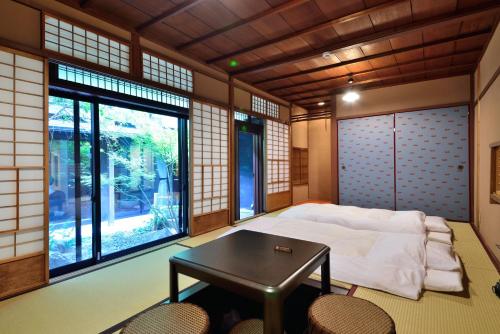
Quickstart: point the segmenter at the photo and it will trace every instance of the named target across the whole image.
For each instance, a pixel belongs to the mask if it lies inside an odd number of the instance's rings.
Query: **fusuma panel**
[[[44,61],[24,54],[19,54],[8,49],[0,49],[0,263],[7,261],[14,260],[18,257],[33,255],[44,252],[44,144]]]
[[[369,208],[377,208],[394,209],[394,115],[383,115],[356,119],[340,120],[338,126],[339,182],[339,204],[344,205],[351,205]]]
[[[228,149],[228,111],[222,108],[212,105],[194,101],[192,111],[192,194],[192,208],[193,216],[201,215],[228,209],[229,174]]]
[[[266,120],[266,138],[267,160],[267,194],[289,191],[289,184],[290,180],[289,171],[290,167],[289,156],[289,130],[288,125],[270,120]]]
[[[429,215],[441,216],[449,219],[465,221],[469,219],[469,194],[468,137],[468,106],[456,107],[401,113],[396,113],[396,164],[397,210],[420,210]]]

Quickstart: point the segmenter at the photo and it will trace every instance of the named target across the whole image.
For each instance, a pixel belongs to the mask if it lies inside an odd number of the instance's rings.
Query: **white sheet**
[[[342,206],[331,204],[324,204],[309,203],[301,205],[294,206],[277,216],[282,218],[301,219],[316,222],[328,223],[359,230],[368,230],[386,232],[421,234],[426,233],[425,221],[426,217],[424,213],[419,211],[396,211],[381,209],[369,209],[352,206]]]
[[[418,299],[424,283],[425,274],[425,234],[393,233],[387,233],[375,231],[355,230],[333,224],[315,223],[312,227],[311,222],[302,220],[285,218],[268,218],[264,217],[230,230],[225,235],[243,229],[322,243],[331,247],[330,257],[331,277],[337,280],[385,291],[414,300]]]

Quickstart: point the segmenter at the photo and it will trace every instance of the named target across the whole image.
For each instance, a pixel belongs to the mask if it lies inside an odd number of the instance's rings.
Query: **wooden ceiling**
[[[500,10],[499,1],[481,0],[238,0],[59,0],[101,18],[110,18],[148,38],[165,44],[191,57],[225,70],[235,77],[312,111],[328,108],[328,101],[332,95],[353,86],[360,88],[382,86],[469,73],[473,70],[498,20]],[[240,64],[235,68],[228,66],[233,58]],[[318,101],[327,101],[324,107],[318,108]],[[354,80],[353,85],[346,82],[351,75]]]

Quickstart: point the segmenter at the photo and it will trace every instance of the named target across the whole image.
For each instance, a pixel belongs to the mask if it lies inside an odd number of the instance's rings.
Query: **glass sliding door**
[[[51,276],[56,276],[173,239],[186,235],[187,217],[187,162],[188,158],[187,139],[187,118],[164,114],[159,110],[139,105],[81,96],[77,94],[52,90],[49,100],[49,168],[50,177],[49,198],[49,255]]]
[[[179,166],[179,118],[108,105],[99,104],[99,119],[100,165],[101,257],[169,237],[181,233],[181,212],[180,204],[181,196]]]
[[[93,229],[91,196],[92,190],[91,147],[91,103],[61,97],[51,96],[49,100],[49,175],[49,238],[50,268],[53,269],[74,264],[93,258]]]
[[[258,124],[252,124],[250,119],[246,122],[237,120],[235,123],[237,128],[236,135],[237,156],[236,167],[236,188],[237,192],[236,201],[236,220],[243,219],[254,216],[262,211],[262,126]]]

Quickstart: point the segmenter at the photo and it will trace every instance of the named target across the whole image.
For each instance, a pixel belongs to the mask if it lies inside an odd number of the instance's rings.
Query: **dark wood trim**
[[[310,93],[312,92],[329,90],[333,89],[330,94],[319,95],[316,97],[324,97],[333,95],[341,92],[346,89],[353,87],[363,86],[363,85],[376,82],[393,79],[398,79],[410,76],[438,73],[443,71],[443,68],[436,69],[416,71],[402,74],[386,76],[378,77],[377,78],[360,81],[356,83],[350,84],[329,88],[319,88],[313,89],[299,93],[289,94],[284,97],[290,97],[299,94]],[[469,63],[466,64],[451,66],[444,68],[450,70],[460,70],[465,69],[470,70],[476,63]],[[291,102],[295,102],[300,101],[305,99],[303,98],[298,98],[296,99],[290,99]]]
[[[234,102],[234,87],[233,78],[229,76],[229,107],[228,114],[229,118],[228,123],[228,127],[229,145],[228,150],[229,158],[228,156],[229,164],[228,172],[229,176],[229,204],[229,225],[234,225],[236,213],[236,199],[235,188],[236,180],[235,165],[236,167],[235,161],[236,157],[235,152],[235,124],[234,113],[235,109]]]
[[[141,32],[153,25],[165,19],[181,13],[191,8],[204,0],[187,0],[173,7],[166,10],[158,15],[143,23],[137,26],[135,29],[137,32]]]
[[[475,211],[475,201],[474,196],[475,184],[474,180],[475,164],[475,121],[474,96],[474,75],[470,75],[470,100],[468,104],[469,113],[468,117],[468,121],[469,153],[469,220],[472,225],[474,223]]]
[[[249,47],[244,48],[207,60],[207,63],[210,64],[232,57],[254,51],[254,50],[272,45],[285,41],[289,39],[299,37],[330,27],[335,24],[346,22],[369,14],[375,11],[381,10],[399,3],[407,2],[405,0],[393,0],[382,4],[367,8],[358,11],[339,18],[329,19],[311,27],[291,32],[287,34],[255,44]],[[198,41],[194,40],[185,44],[178,48],[181,49],[185,49],[184,45],[190,46]]]
[[[478,103],[484,96],[488,91],[489,89],[493,84],[496,80],[500,73],[500,63],[495,72],[486,85],[482,90],[478,97],[474,102],[473,104],[475,107]]]
[[[200,43],[208,39],[219,35],[236,28],[250,23],[263,18],[267,16],[280,13],[284,11],[302,4],[310,0],[290,0],[292,1],[287,1],[275,7],[271,7],[268,9],[251,16],[247,18],[233,23],[222,28],[218,29],[206,34],[196,38],[188,42],[182,44],[175,49],[179,50],[184,50],[189,47],[196,44]]]
[[[332,80],[344,78],[348,79],[350,77],[358,75],[363,74],[375,73],[380,70],[391,69],[398,69],[402,65],[407,65],[416,64],[427,61],[449,58],[449,57],[465,55],[479,52],[482,48],[476,48],[467,51],[450,54],[424,58],[417,60],[398,63],[395,65],[384,66],[379,68],[367,70],[329,77],[324,79],[312,80],[295,84],[273,88],[266,91],[271,92],[275,92],[284,89],[294,88],[307,85],[321,83],[326,82]],[[345,63],[341,63],[335,64],[335,67],[345,66]],[[419,49],[425,47],[427,47],[422,45],[411,49]],[[398,52],[390,52],[393,54],[397,54],[403,51],[396,50]],[[367,60],[358,60],[353,63],[355,63],[363,61]],[[435,44],[441,44],[440,42]],[[360,59],[367,58],[364,57]]]
[[[232,75],[236,75],[259,72],[278,66],[302,61],[320,56],[324,52],[336,52],[382,41],[392,38],[398,37],[404,34],[431,28],[438,29],[442,26],[462,21],[466,19],[471,19],[486,13],[490,14],[499,10],[500,5],[496,3],[487,3],[489,4],[477,6],[471,9],[461,10],[452,15],[442,15],[429,19],[422,20],[417,22],[399,26],[395,28],[391,28],[346,41],[336,42],[320,48],[287,56],[231,72]]]
[[[351,285],[351,290],[350,288],[347,294],[347,296],[354,296],[355,293],[358,287],[357,285]]]
[[[497,270],[497,273],[500,273],[500,260],[496,258],[496,257],[492,251],[490,250],[482,236],[479,229],[474,224],[470,224],[476,236],[479,240],[480,241],[482,246],[485,250],[488,256]]]
[[[428,105],[420,107],[400,109],[393,110],[373,113],[366,114],[362,114],[351,116],[344,116],[336,117],[337,121],[342,120],[362,118],[373,116],[389,115],[392,114],[410,112],[425,110],[447,108],[468,105],[470,101],[461,101],[463,102],[448,103],[444,104],[432,105]]]
[[[362,91],[375,89],[384,88],[409,84],[426,81],[438,80],[440,79],[466,75],[471,75],[471,71],[462,71],[464,72],[449,74],[437,75],[430,78],[424,77],[426,78],[417,78],[406,81],[402,83],[394,83],[382,84],[378,83],[368,84],[365,86],[358,88],[357,87],[357,91]],[[308,100],[312,100],[322,98],[327,103],[331,103],[331,98],[336,95],[317,95],[310,97],[305,97],[300,101]],[[307,104],[295,102],[297,105],[302,106]],[[313,102],[309,102],[309,104],[313,104],[318,102],[317,100]]]

